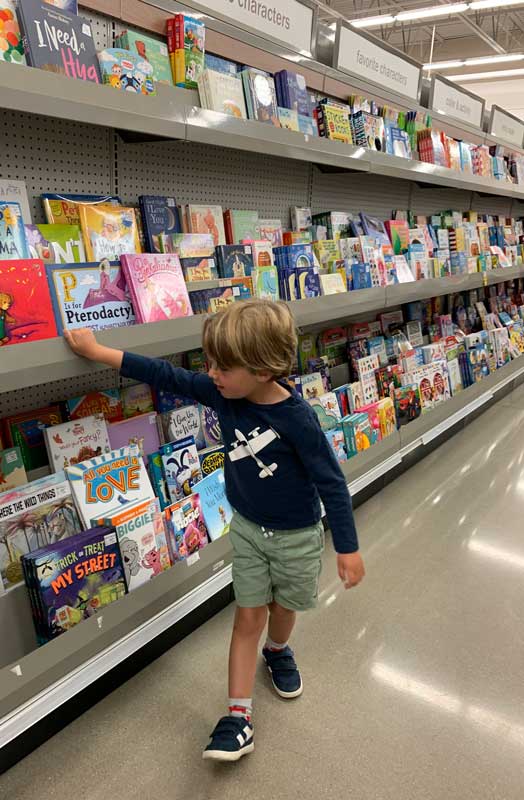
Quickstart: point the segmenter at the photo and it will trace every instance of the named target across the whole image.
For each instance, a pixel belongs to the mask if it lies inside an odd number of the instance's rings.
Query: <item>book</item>
[[[226,74],[237,75],[239,65],[235,62],[206,52],[204,60],[205,68],[218,72],[222,72]]]
[[[252,241],[260,239],[259,222],[259,216],[258,211],[231,209],[227,209],[224,213],[224,220],[227,242],[231,245],[237,245],[245,241]]]
[[[313,398],[317,398],[325,394],[325,388],[320,371],[299,376],[294,376],[294,385],[296,390],[304,399],[309,400]]]
[[[57,329],[43,262],[36,259],[0,261],[0,346],[57,337]]]
[[[52,472],[57,472],[71,465],[78,464],[101,455],[109,453],[111,449],[106,422],[103,416],[99,414],[82,419],[70,421],[51,427],[47,427],[44,431],[44,437],[49,457],[49,461]]]
[[[97,52],[102,82],[118,90],[145,95],[156,95],[153,67],[147,59],[126,49],[115,47],[110,47]]]
[[[159,236],[161,251],[164,253],[176,253],[181,259],[190,258],[209,258],[214,256],[215,252],[215,248],[213,236],[209,233],[177,233],[173,234],[160,234]]]
[[[175,85],[183,88],[196,89],[198,79],[204,68],[205,40],[205,24],[195,18],[178,13],[168,22],[168,50],[169,48],[169,26],[173,28],[174,47],[170,53],[170,61]]]
[[[25,225],[25,234],[30,257],[40,259],[46,264],[70,263],[86,261],[83,242],[79,227],[74,225],[55,225],[43,224],[41,225]]]
[[[224,472],[221,467],[207,475],[193,487],[194,493],[198,495],[202,514],[210,540],[214,541],[229,532],[230,525],[233,514],[233,510],[226,496]]]
[[[238,118],[247,119],[247,114],[242,81],[238,75],[228,74],[208,69],[204,69],[197,81],[202,107],[214,111]]]
[[[325,432],[326,438],[335,456],[340,463],[348,460],[348,456],[346,447],[344,434],[341,427],[336,427]]]
[[[124,30],[117,38],[115,46],[129,51],[150,63],[153,69],[153,81],[173,86],[173,80],[166,42],[158,40],[147,35],[143,32],[139,32],[131,30]]]
[[[171,502],[175,502],[192,493],[192,488],[202,477],[197,449],[193,436],[188,437],[169,444],[163,445],[160,450],[162,457],[162,461],[168,492]]]
[[[125,447],[66,468],[66,472],[80,517],[86,527],[91,526],[91,521],[105,516],[107,509],[111,510],[135,502],[155,499],[154,495],[145,465],[136,448]]]
[[[252,68],[243,69],[241,73],[249,120],[250,119],[280,127],[274,78],[269,75]]]
[[[123,271],[119,264],[111,263],[104,259],[102,262],[46,266],[47,278],[59,336],[65,329],[74,330],[88,326],[96,331],[135,324],[135,317]]]
[[[278,117],[280,125],[283,129],[298,132],[300,131],[298,117],[298,115],[296,111],[285,108],[278,107]]]
[[[146,252],[153,253],[158,253],[162,252],[160,240],[160,234],[168,235],[182,232],[177,205],[175,197],[140,195],[139,202],[144,229]]]
[[[48,465],[48,459],[43,432],[46,426],[60,424],[63,420],[61,409],[57,404],[48,407],[12,415],[4,419],[5,444],[9,447],[16,446],[20,448],[24,465],[28,471]]]
[[[73,14],[78,14],[78,4],[77,0],[44,0],[49,4],[59,9],[67,11]]]
[[[348,113],[345,109],[334,104],[326,103],[320,103],[318,106],[318,127],[320,136],[351,145],[353,141],[350,123]]]
[[[321,428],[325,432],[337,427],[341,421],[342,417],[339,406],[336,394],[333,392],[328,392],[307,400],[315,412],[319,421]]]
[[[80,221],[88,261],[101,261],[105,259],[114,260],[125,254],[141,253],[141,251],[134,208],[119,207],[108,204],[99,204],[95,205],[78,205]]]
[[[110,449],[115,450],[133,445],[137,446],[140,456],[144,458],[157,451],[160,446],[160,439],[157,424],[157,413],[147,413],[142,415],[138,415],[126,420],[113,423],[108,426],[108,433],[110,445]]]
[[[225,449],[223,445],[219,445],[207,448],[198,452],[201,472],[204,477],[219,469],[223,469],[225,465]]]
[[[395,414],[398,428],[402,427],[420,416],[422,412],[422,407],[419,387],[413,383],[399,388],[395,388],[394,393]]]
[[[67,538],[81,530],[81,524],[73,501],[71,489],[62,471],[0,495],[0,573],[4,588],[8,589],[21,581],[23,577],[20,561],[21,556],[42,547]]]
[[[101,83],[99,66],[90,21],[86,18],[55,7],[38,0],[24,0],[17,7],[18,18],[23,36],[27,62],[30,66],[65,75],[68,77],[96,83]]]
[[[96,414],[102,414],[108,424],[119,421],[123,419],[123,410],[121,397],[118,389],[108,389],[103,391],[93,392],[66,401],[66,405],[70,420],[79,419]]]
[[[42,644],[55,638],[82,621],[103,610],[106,606],[122,597],[126,590],[120,549],[115,532],[106,527],[97,527],[78,534],[64,541],[52,544],[24,557],[23,563],[30,594],[33,614],[38,640]]]
[[[219,246],[216,251],[217,252],[218,270],[221,278],[234,278],[246,276],[250,276],[253,269],[253,259],[250,245],[237,245],[233,244]]]
[[[26,60],[22,35],[19,24],[16,12],[16,4],[15,0],[0,0],[0,60],[15,64],[25,64]]]
[[[29,253],[22,215],[21,207],[18,202],[8,202],[6,203],[0,203],[0,260],[25,259],[29,258]]]
[[[0,450],[0,492],[2,493],[10,491],[16,488],[27,484],[27,476],[19,446],[2,450]]]
[[[23,181],[0,178],[0,204],[7,204],[13,202],[18,203],[20,207],[24,225],[29,225],[33,222],[30,209],[26,183]],[[0,0],[0,19],[1,21],[2,7],[5,7],[5,0]],[[6,52],[0,49],[0,61]],[[0,42],[2,39],[2,32],[0,29]],[[11,0],[6,0],[10,4]]]
[[[344,435],[348,459],[367,449],[371,446],[372,434],[371,426],[367,412],[357,412],[343,419],[341,424]]]
[[[265,240],[270,242],[273,248],[282,246],[282,221],[279,219],[259,219],[258,223],[259,227],[260,240]]]
[[[188,233],[199,234],[211,234],[213,238],[214,246],[225,245],[226,241],[223,216],[222,207],[218,205],[214,206],[190,204],[186,206],[187,229]]]
[[[159,502],[161,511],[163,511],[171,502],[167,487],[167,485],[162,460],[162,453],[158,451],[149,455],[147,462],[150,479],[156,496]]]
[[[292,110],[296,113],[307,117],[311,116],[311,103],[304,76],[289,70],[282,70],[274,74],[278,102],[281,107]]]
[[[198,451],[199,450],[221,443],[220,429],[216,412],[199,404],[193,404],[166,412],[159,417],[159,424],[166,442],[176,442],[192,436]]]
[[[162,524],[158,500],[154,499],[131,505],[123,509],[108,513],[98,521],[99,525],[114,529],[119,544],[127,593],[135,590],[163,571],[163,567],[159,557],[157,541],[157,532]]]
[[[121,389],[121,398],[124,418],[127,419],[141,415],[155,412],[154,403],[151,388],[148,384],[142,383],[130,385]]]
[[[80,220],[79,209],[81,205],[88,205],[92,206],[108,204],[121,206],[120,198],[111,196],[97,195],[64,194],[50,193],[43,193],[41,197],[46,219],[49,224],[57,224],[80,225]]]
[[[331,274],[320,274],[319,276],[321,288],[324,295],[329,295],[346,292],[347,288],[340,273],[336,272]]]
[[[154,322],[188,316],[193,314],[179,258],[176,254],[153,254],[131,255],[127,254],[122,256],[121,261],[124,273],[130,290],[138,323]]]
[[[208,534],[200,506],[200,499],[198,494],[194,494],[166,508],[165,513],[167,527],[173,560],[183,560],[202,549],[208,542]]]

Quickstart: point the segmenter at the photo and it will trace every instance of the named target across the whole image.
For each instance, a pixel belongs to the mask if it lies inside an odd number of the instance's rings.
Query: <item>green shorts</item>
[[[321,570],[321,558],[324,545],[324,530],[321,522],[307,528],[273,531],[251,522],[235,511],[230,527],[230,538],[233,549],[233,585],[237,606],[250,608],[263,606],[274,601],[286,608],[297,611],[307,610],[316,606],[318,595],[318,583]]]

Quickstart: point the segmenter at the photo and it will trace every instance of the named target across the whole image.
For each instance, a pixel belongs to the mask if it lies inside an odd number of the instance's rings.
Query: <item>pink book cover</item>
[[[138,322],[142,323],[155,322],[193,315],[192,310],[179,258],[176,254],[126,254],[121,257],[122,266],[132,294],[133,303]]]
[[[119,449],[123,447],[128,447],[133,444],[138,446],[141,457],[147,456],[159,449],[160,445],[160,439],[157,424],[157,413],[148,413],[126,420],[114,423],[108,426],[109,441],[113,450]]]

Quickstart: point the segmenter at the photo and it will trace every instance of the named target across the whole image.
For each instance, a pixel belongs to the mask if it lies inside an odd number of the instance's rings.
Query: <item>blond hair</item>
[[[243,367],[255,373],[268,372],[275,378],[287,377],[290,373],[295,360],[297,347],[297,336],[294,321],[289,308],[285,303],[259,299],[253,299],[234,303],[212,317],[206,320],[203,333],[203,346],[208,358],[220,368]]]

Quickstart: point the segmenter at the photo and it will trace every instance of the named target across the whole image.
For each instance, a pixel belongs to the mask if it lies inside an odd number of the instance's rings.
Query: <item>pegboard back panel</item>
[[[95,45],[96,49],[99,50],[113,46],[115,25],[115,21],[110,17],[103,15],[81,8],[79,14],[90,21]]]
[[[406,181],[401,181],[390,178],[371,175],[370,173],[323,173],[313,166],[311,205],[314,213],[330,210],[351,212],[356,213],[363,211],[384,220],[391,219],[392,209],[405,209],[409,208],[410,184]]]
[[[499,197],[478,195],[474,193],[472,197],[471,209],[484,214],[494,214],[506,216],[511,216],[513,202],[511,198],[507,197]]]
[[[311,165],[282,158],[189,142],[172,141],[132,144],[118,140],[117,147],[118,175],[118,192],[125,202],[136,204],[139,194],[175,195],[179,204],[187,203],[220,205],[224,208],[257,209],[262,218],[281,218],[285,227],[290,225],[290,206],[309,206]]]
[[[466,211],[470,210],[472,199],[470,192],[463,190],[441,187],[430,188],[426,187],[422,187],[415,184],[413,186],[411,201],[411,208],[416,214],[425,215],[435,214],[441,211],[449,210]]]

